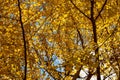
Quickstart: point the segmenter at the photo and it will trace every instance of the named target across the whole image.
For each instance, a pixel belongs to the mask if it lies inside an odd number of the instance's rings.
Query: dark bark
[[[89,16],[88,16],[82,11],[78,8],[72,0],[70,0],[70,1],[75,8],[82,14],[87,18],[90,20]]]
[[[82,36],[79,30],[77,28],[78,35],[80,39],[83,50],[84,48],[84,44]]]
[[[74,74],[76,75],[74,75],[72,80],[75,80],[80,77],[79,74],[82,67],[82,65],[77,72]]]
[[[27,54],[26,45],[25,32],[22,20],[22,17],[20,5],[20,0],[18,0],[18,4],[19,12],[19,17],[20,21],[19,19],[22,31],[22,34],[24,46],[24,55],[25,63],[24,76],[23,80],[27,80]]]
[[[97,20],[104,8],[107,3],[107,0],[105,0],[105,1],[102,7],[101,8],[101,9],[95,19],[96,20]]]
[[[94,41],[97,45],[97,36],[96,25],[94,17],[94,0],[91,0],[91,20],[93,31],[93,35]],[[100,67],[99,62],[99,58],[98,47],[95,51],[95,53],[97,56],[97,60],[98,64],[97,69],[97,80],[101,80],[100,73]]]
[[[89,17],[82,11],[76,6],[72,0],[70,0],[70,1],[75,8],[82,14],[87,18],[89,19],[87,20],[91,20],[93,32],[93,35],[94,41],[97,45],[97,37],[96,24],[96,20],[97,20],[100,15],[101,17],[101,12],[102,12],[104,8],[107,3],[107,0],[105,0],[104,4],[103,5],[98,13],[98,14],[95,18],[94,15],[94,4],[95,4],[94,0],[90,0],[91,6],[91,11],[90,9],[91,17]],[[99,60],[99,55],[98,51],[99,47],[95,50],[95,52],[97,56],[97,60],[98,64],[97,69],[97,80],[101,80],[100,73],[100,67],[99,63],[100,65]],[[88,79],[92,76],[90,75],[89,75]]]
[[[86,80],[90,80],[93,74],[92,75],[89,71],[89,74]]]

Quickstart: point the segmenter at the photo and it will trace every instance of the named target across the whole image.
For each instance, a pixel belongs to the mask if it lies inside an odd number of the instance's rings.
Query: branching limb
[[[112,73],[110,74],[103,79],[104,80],[106,80],[108,78],[111,80],[113,80],[109,77],[115,73]]]
[[[90,20],[90,18],[83,12],[76,6],[72,0],[70,0],[70,1],[75,8],[82,14],[87,18]]]
[[[96,20],[97,20],[104,8],[107,3],[107,0],[105,0],[105,1],[102,7],[101,8],[101,9],[95,19]]]

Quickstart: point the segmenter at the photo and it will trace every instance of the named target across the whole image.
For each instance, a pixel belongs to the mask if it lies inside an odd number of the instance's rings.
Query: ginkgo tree
[[[107,80],[105,79],[119,80],[120,78],[120,47],[120,0],[62,0],[5,0],[7,1],[1,0],[0,3],[0,61],[0,79],[6,79],[10,80],[14,79],[25,80],[39,80],[43,79],[54,80],[76,80],[77,78],[81,80],[88,80],[92,79],[99,80]]]

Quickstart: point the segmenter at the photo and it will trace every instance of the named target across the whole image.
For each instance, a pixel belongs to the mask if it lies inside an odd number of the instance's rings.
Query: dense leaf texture
[[[92,79],[97,80],[103,80],[107,79],[112,80],[120,80],[120,0],[0,0],[0,79],[17,80],[39,80],[43,79],[48,80],[75,80],[78,78],[81,80],[88,80]]]

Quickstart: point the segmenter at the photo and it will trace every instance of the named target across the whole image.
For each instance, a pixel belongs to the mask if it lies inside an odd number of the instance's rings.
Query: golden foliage
[[[92,72],[92,75],[96,75],[96,71],[99,64],[100,68],[100,74],[106,78],[111,75],[112,71],[116,76],[112,77],[119,80],[120,68],[120,55],[119,57],[120,49],[120,0],[64,0],[20,0],[21,16],[25,32],[26,43],[27,53],[27,80],[34,80],[46,78],[46,80],[48,80],[52,77],[54,79],[63,80],[71,80],[75,78],[75,77],[79,79],[79,75],[76,77],[78,71],[89,69],[86,71],[88,77]],[[15,79],[22,80],[24,76],[24,69],[25,65],[24,58],[24,44],[22,35],[22,31],[19,20],[20,15],[19,12],[18,4],[17,0],[0,0],[0,79],[6,79],[13,80]],[[56,54],[58,62],[54,63],[56,61],[51,59]],[[94,30],[93,23],[95,23],[96,27],[96,34],[94,34]],[[57,71],[57,68],[65,68],[62,72]],[[95,43],[94,37],[96,35],[97,40]],[[93,5],[94,7],[90,6],[92,5],[91,1],[94,1]],[[97,54],[96,49],[99,49]],[[45,76],[48,74],[47,78]],[[58,63],[58,65],[54,65]],[[93,8],[93,13],[92,11]],[[59,62],[60,59],[60,64]]]

